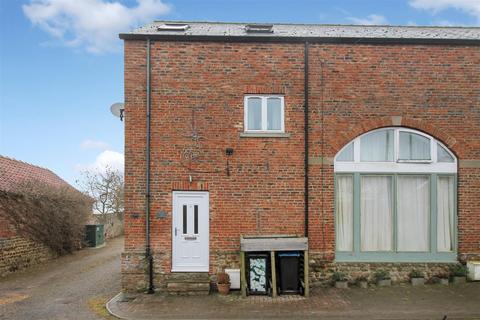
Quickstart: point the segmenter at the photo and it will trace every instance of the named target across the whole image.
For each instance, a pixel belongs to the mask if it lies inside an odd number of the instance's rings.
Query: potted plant
[[[217,286],[219,293],[223,295],[227,295],[229,293],[230,287],[230,279],[228,274],[224,272],[221,272],[217,274]]]
[[[420,286],[425,284],[425,280],[424,275],[423,273],[415,269],[413,269],[410,273],[409,275],[411,283],[414,286]]]
[[[337,288],[344,289],[348,288],[348,280],[345,274],[337,271],[333,273],[332,278],[335,283],[335,287]]]
[[[391,286],[391,280],[389,272],[385,270],[381,269],[377,269],[374,274],[374,277],[378,286],[382,287],[385,286]]]
[[[457,284],[461,283],[465,283],[466,281],[467,270],[466,266],[465,266],[461,264],[458,264],[453,267],[452,266],[453,283]]]
[[[357,285],[361,288],[368,288],[368,281],[367,277],[362,275],[362,276],[357,277],[356,280]]]

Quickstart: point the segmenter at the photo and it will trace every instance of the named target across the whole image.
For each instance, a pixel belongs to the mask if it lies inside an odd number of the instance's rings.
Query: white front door
[[[174,191],[173,196],[172,225],[172,272],[209,272],[209,196],[208,192],[185,191]]]

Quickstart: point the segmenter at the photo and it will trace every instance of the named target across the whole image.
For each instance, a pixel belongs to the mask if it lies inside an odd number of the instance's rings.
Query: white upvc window
[[[456,261],[457,236],[456,203],[457,160],[454,154],[438,140],[424,133],[407,128],[391,127],[371,131],[356,138],[339,151],[334,160],[335,182],[335,211],[336,261],[394,262]]]
[[[284,123],[284,97],[280,95],[246,95],[244,101],[244,132],[267,133],[281,133],[285,132]]]
[[[457,166],[456,160],[454,156],[442,143],[430,136],[422,132],[406,128],[393,127],[374,130],[356,138],[344,147],[337,155],[335,159],[335,171],[351,172],[355,171],[364,172],[441,172],[449,173],[456,172]]]

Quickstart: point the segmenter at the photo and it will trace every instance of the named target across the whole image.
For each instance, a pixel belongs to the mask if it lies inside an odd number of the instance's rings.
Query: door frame
[[[210,262],[210,241],[209,237],[210,231],[210,214],[209,191],[172,191],[172,208],[171,231],[171,272],[209,272]],[[176,220],[175,209],[177,206],[177,196],[182,196],[196,195],[200,195],[205,198],[207,204],[206,208],[207,212],[206,217],[207,229],[207,233],[205,237],[206,241],[207,249],[207,262],[206,266],[203,266],[194,270],[183,270],[182,271],[183,267],[174,267],[174,243],[175,239],[174,232]]]

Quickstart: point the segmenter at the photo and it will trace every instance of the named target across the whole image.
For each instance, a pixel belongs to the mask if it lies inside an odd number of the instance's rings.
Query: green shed
[[[97,224],[93,225],[87,225],[85,226],[86,234],[86,242],[89,247],[96,247],[104,244],[105,243],[104,230],[104,225],[100,224]]]

